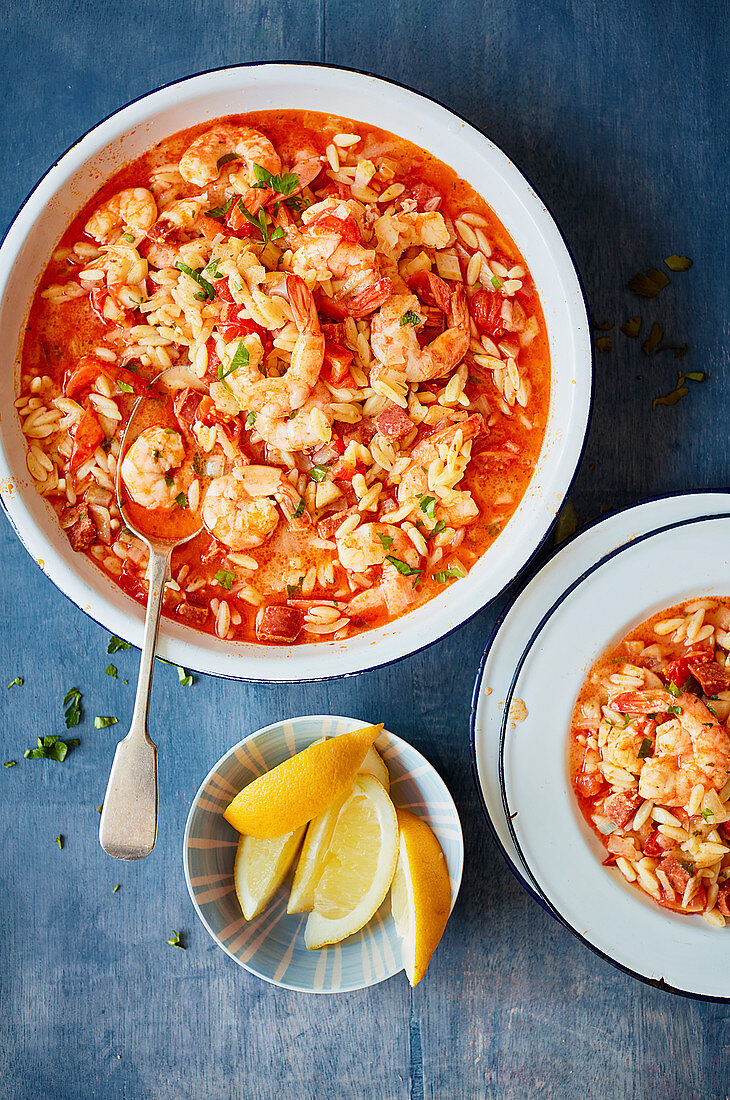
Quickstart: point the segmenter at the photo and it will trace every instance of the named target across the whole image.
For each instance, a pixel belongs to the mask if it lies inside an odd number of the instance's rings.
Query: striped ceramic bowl
[[[307,913],[287,915],[288,883],[283,886],[262,914],[249,923],[243,918],[234,888],[232,871],[239,836],[223,817],[223,811],[236,793],[252,780],[323,736],[334,736],[360,728],[368,723],[340,716],[302,716],[273,724],[253,733],[229,750],[210,771],[196,794],[186,824],[183,853],[186,882],[195,910],[214,941],[241,966],[272,984],[307,992],[346,992],[375,984],[402,970],[400,942],[390,912],[388,898],[368,926],[342,943],[316,951],[308,951],[303,941]],[[394,804],[410,809],[427,820],[444,850],[451,880],[453,906],[460,886],[464,855],[462,831],[454,802],[439,775],[418,751],[385,729],[375,743],[389,770]]]

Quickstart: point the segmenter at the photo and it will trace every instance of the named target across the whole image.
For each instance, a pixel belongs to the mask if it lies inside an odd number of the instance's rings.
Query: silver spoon
[[[144,634],[133,715],[129,733],[117,745],[101,813],[99,838],[102,849],[115,858],[129,860],[143,859],[150,854],[156,842],[158,814],[157,748],[148,733],[148,713],[155,652],[165,584],[171,577],[170,561],[173,550],[199,534],[202,524],[190,534],[178,539],[153,538],[138,529],[129,517],[121,491],[121,468],[126,442],[143,406],[152,399],[142,395],[135,405],[122,438],[115,482],[117,505],[126,526],[147,545],[149,552],[148,581],[149,585]],[[188,385],[206,392],[199,379],[183,368],[172,367],[157,376],[154,383],[172,391]]]

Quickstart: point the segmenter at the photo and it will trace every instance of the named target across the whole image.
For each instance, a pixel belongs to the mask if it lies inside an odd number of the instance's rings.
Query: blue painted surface
[[[137,651],[106,656],[106,635],[46,582],[2,519],[0,668],[6,682],[20,674],[26,683],[2,694],[2,758],[21,762],[2,773],[0,919],[3,985],[0,1093],[21,1100],[260,1098],[364,1100],[554,1097],[722,1099],[728,1092],[727,1007],[687,1001],[644,987],[597,959],[537,906],[512,878],[494,848],[472,787],[467,740],[469,701],[481,648],[501,605],[494,605],[446,641],[397,666],[334,684],[260,688],[204,677],[183,689],[173,668],[158,667],[153,696],[153,727],[160,749],[161,822],[157,850],[139,866],[114,863],[97,846],[98,814],[118,729],[94,730],[93,714],[115,714],[122,729],[130,718]],[[594,420],[573,498],[581,520],[652,493],[729,484],[727,432],[728,261],[726,203],[728,51],[721,8],[698,0],[669,0],[661,5],[623,0],[461,2],[318,0],[232,0],[82,3],[77,0],[28,0],[0,11],[4,88],[0,106],[5,153],[0,223],[4,226],[39,175],[79,134],[130,98],[206,67],[251,60],[321,60],[368,69],[432,94],[485,130],[520,165],[551,207],[571,246],[596,318],[619,323],[635,313],[662,323],[670,343],[689,342],[692,352],[676,362],[667,354],[649,359],[614,327],[612,351],[598,355]],[[289,715],[330,711],[386,723],[431,758],[454,794],[465,828],[467,864],[461,897],[427,978],[412,994],[400,977],[365,992],[324,1000],[273,989],[243,972],[215,948],[193,914],[181,874],[181,836],[191,798],[212,763],[245,732]],[[76,683],[85,694],[80,746],[65,764],[21,759],[39,734],[63,730],[62,697]],[[629,294],[627,278],[673,252],[690,255],[696,264],[651,303]],[[651,396],[671,390],[678,366],[711,374],[674,408],[651,411]],[[185,933],[186,952],[166,945],[172,928]],[[110,658],[120,669],[118,682],[103,674]],[[727,965],[727,940],[718,938],[719,965]]]

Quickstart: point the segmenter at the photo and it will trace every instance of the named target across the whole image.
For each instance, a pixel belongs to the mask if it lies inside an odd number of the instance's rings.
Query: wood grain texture
[[[1,1092],[15,1100],[188,1100],[404,1100],[557,1098],[723,1100],[729,1088],[728,1007],[676,998],[641,985],[602,962],[538,907],[513,879],[491,841],[473,786],[467,740],[471,689],[484,641],[504,601],[498,601],[450,638],[399,665],[343,681],[306,686],[259,687],[203,677],[184,689],[170,667],[156,670],[151,724],[160,749],[161,829],[155,854],[141,865],[117,865],[97,847],[98,814],[117,733],[130,720],[137,652],[118,654],[119,681],[105,677],[107,636],[44,580],[3,519],[0,523],[2,757],[22,762],[0,774],[0,944],[4,989],[0,1050]],[[574,253],[595,317],[617,324],[635,313],[663,323],[667,339],[692,345],[686,359],[648,358],[614,327],[612,351],[597,356],[595,409],[586,453],[572,495],[582,520],[664,490],[728,486],[730,469],[727,440],[728,254],[726,206],[728,52],[720,8],[695,0],[551,0],[447,0],[443,3],[336,0],[161,0],[151,3],[30,0],[2,8],[4,185],[0,193],[0,225],[5,226],[40,174],[79,134],[135,95],[204,68],[242,61],[276,59],[326,60],[391,76],[438,98],[484,129],[521,166],[553,211]],[[321,999],[274,989],[241,971],[215,947],[192,912],[181,871],[181,836],[191,798],[211,764],[242,734],[282,717],[319,711],[381,719],[429,756],[452,790],[466,830],[467,860],[463,892],[428,976],[412,994],[401,977],[365,992]],[[37,735],[63,730],[62,697],[76,683],[85,694],[80,746],[65,764],[21,759]],[[629,276],[676,251],[696,262],[653,302],[635,298],[625,287]],[[675,408],[651,411],[651,396],[672,389],[677,365],[711,375]],[[121,726],[94,731],[94,714],[116,714]],[[165,943],[173,927],[185,934],[188,949],[180,952]],[[26,677],[22,688],[4,689],[15,674]]]

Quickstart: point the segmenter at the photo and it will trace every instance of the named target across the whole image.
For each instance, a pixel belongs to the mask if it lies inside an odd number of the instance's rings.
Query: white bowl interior
[[[262,914],[249,923],[243,919],[231,877],[239,835],[221,816],[234,795],[256,777],[324,736],[335,736],[364,726],[363,721],[337,716],[305,716],[274,724],[250,735],[227,752],[206,777],[193,802],[187,822],[183,846],[184,869],[189,892],[200,919],[216,943],[241,966],[271,983],[306,992],[342,992],[375,984],[402,970],[400,941],[386,900],[366,928],[339,944],[310,953],[303,943],[307,914],[286,914],[290,883],[285,883]],[[456,806],[438,773],[415,748],[387,731],[382,731],[375,744],[390,772],[391,796],[396,806],[408,808],[427,821],[440,842],[450,874],[453,906],[460,886],[464,858],[463,839]]]
[[[600,950],[641,975],[663,980],[680,989],[712,996],[730,996],[730,981],[717,964],[723,933],[698,917],[683,917],[661,909],[624,880],[619,871],[600,866],[606,852],[585,823],[571,791],[566,742],[573,707],[589,667],[604,650],[649,616],[687,598],[727,594],[730,581],[730,518],[723,516],[684,524],[635,542],[603,562],[560,602],[530,649],[515,687],[514,697],[524,700],[529,714],[525,721],[507,727],[504,746],[504,778],[507,815],[513,815],[514,840],[540,891],[573,928]]]
[[[453,585],[425,606],[391,624],[348,640],[280,649],[221,641],[163,618],[159,651],[170,660],[196,669],[256,680],[296,680],[338,675],[374,667],[406,655],[453,630],[500,592],[536,549],[558,511],[578,461],[587,424],[591,382],[590,332],[579,283],[565,244],[544,205],[508,158],[478,131],[438,105],[417,94],[359,73],[300,65],[261,65],[210,72],[165,88],[129,105],[92,130],[49,171],[29,198],[8,233],[0,253],[0,327],[19,367],[14,335],[21,333],[35,287],[53,248],[72,217],[113,172],[163,138],[189,125],[230,113],[277,107],[295,107],[336,113],[390,129],[428,149],[451,166],[488,200],[524,255],[540,295],[549,335],[552,369],[550,415],[540,460],[524,499],[492,549],[474,566],[466,583]],[[83,609],[114,632],[140,645],[144,612],[85,558],[71,550],[49,506],[34,492],[25,465],[25,446],[8,386],[0,399],[0,496],[20,538],[50,578]]]

